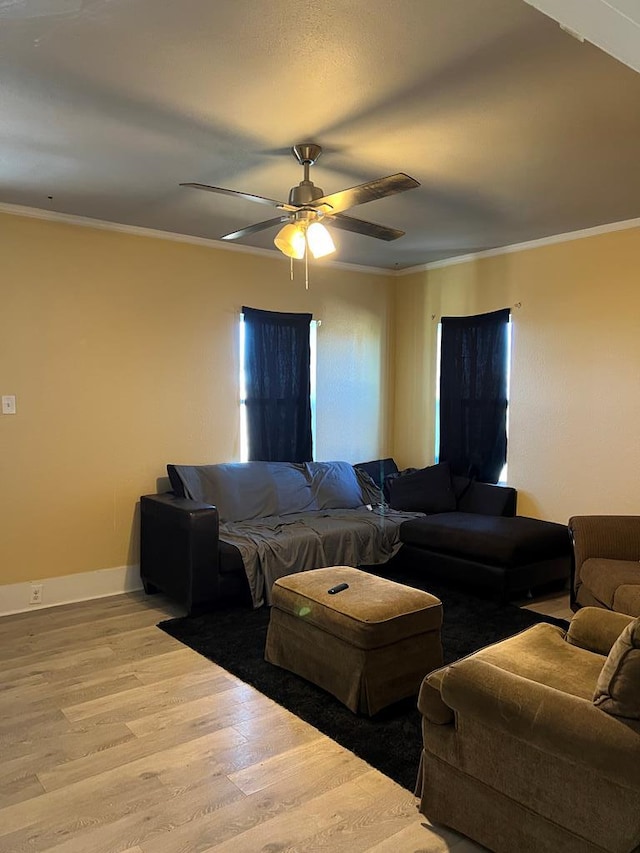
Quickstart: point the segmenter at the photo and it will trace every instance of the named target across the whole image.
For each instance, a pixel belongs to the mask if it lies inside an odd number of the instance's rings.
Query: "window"
[[[470,475],[487,482],[505,481],[510,371],[511,323],[509,309],[471,317],[444,318],[438,328],[437,347],[437,360],[435,450],[436,461],[448,461],[454,474]]]
[[[435,411],[435,442],[434,457],[437,464],[440,460],[440,368],[441,346],[442,324],[438,322],[437,331],[436,354],[436,388]],[[506,367],[507,399],[506,429],[507,443],[509,432],[509,406],[511,371],[512,327],[510,315],[507,328]],[[499,476],[498,483],[507,484],[508,464],[506,460]]]
[[[242,309],[239,327],[240,458],[243,462],[253,458],[263,458],[288,457],[279,461],[309,461],[313,456],[312,449],[315,444],[316,424],[316,375],[317,331],[321,321],[310,320],[310,315],[293,315]],[[266,322],[270,327],[258,350],[247,347],[247,327],[245,311],[251,312],[253,321]],[[248,348],[252,355],[258,388],[254,387],[253,403],[254,407],[253,429],[258,431],[258,438],[251,447],[250,437],[251,433],[248,402],[248,381],[247,358]],[[290,355],[292,351],[308,344],[308,364],[300,364],[300,358],[292,366]],[[303,377],[298,383],[292,374],[306,370],[308,374],[308,392]],[[272,428],[276,434],[275,440],[264,439],[264,432]],[[299,383],[302,387],[302,399],[293,400]],[[296,344],[292,338],[292,326],[298,326]],[[310,412],[310,436],[306,435],[308,409]],[[277,362],[277,369],[269,382],[269,371]],[[276,359],[276,351],[281,351],[282,358]]]

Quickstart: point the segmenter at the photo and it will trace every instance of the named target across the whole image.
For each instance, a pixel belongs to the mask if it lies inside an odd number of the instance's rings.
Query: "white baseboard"
[[[141,589],[142,584],[138,565],[131,565],[44,579],[32,579],[31,581],[0,586],[0,617],[12,614],[25,612],[57,606],[65,604],[110,596]],[[42,604],[29,605],[32,583],[42,584]]]

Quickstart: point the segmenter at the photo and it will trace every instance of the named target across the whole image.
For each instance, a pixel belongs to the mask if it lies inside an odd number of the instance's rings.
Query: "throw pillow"
[[[640,719],[640,617],[637,617],[625,628],[612,647],[598,679],[593,701],[595,705],[610,714],[625,718]]]
[[[217,507],[221,523],[277,514],[277,500],[272,476],[269,470],[270,463],[262,462],[249,463],[226,463],[206,465],[173,465],[174,471],[182,482],[185,496],[191,499],[208,503]]]
[[[390,488],[390,504],[393,509],[407,511],[434,513],[456,511],[456,501],[452,486],[449,463],[443,462],[399,477],[392,481]]]
[[[384,498],[382,489],[378,486],[367,472],[360,467],[354,466],[354,470],[356,475],[357,481],[362,493],[362,500],[365,505],[377,506],[383,504]]]
[[[366,472],[376,485],[378,489],[382,488],[385,479],[389,474],[398,474],[398,468],[393,458],[388,457],[383,459],[375,460],[363,463],[355,463],[353,467],[357,470]]]
[[[341,461],[331,461],[329,462],[309,462],[307,466],[312,476],[311,487],[318,509],[353,509],[364,505],[365,501],[352,464]]]
[[[401,471],[393,472],[385,476],[383,483],[383,492],[385,501],[390,504],[391,487],[395,480],[408,474],[417,472],[419,469],[412,466]]]

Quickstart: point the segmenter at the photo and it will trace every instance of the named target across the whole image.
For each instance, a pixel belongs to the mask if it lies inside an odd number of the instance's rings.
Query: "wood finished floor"
[[[417,810],[413,795],[263,695],[156,628],[158,620],[180,614],[164,598],[136,593],[0,618],[0,852],[7,853],[244,853],[292,851],[327,851],[343,853],[470,853],[483,849],[450,831],[430,826]],[[553,615],[570,615],[565,595],[526,605]]]

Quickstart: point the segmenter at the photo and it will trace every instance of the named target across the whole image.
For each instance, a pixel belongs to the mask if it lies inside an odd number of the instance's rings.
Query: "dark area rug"
[[[409,790],[414,790],[422,746],[419,715],[415,697],[395,704],[371,718],[355,715],[325,691],[290,673],[265,662],[263,656],[269,616],[269,609],[252,610],[246,606],[238,606],[195,617],[181,617],[161,622],[158,627],[252,686],[312,725]],[[390,579],[427,590],[443,601],[444,618],[442,637],[445,663],[450,663],[487,645],[503,639],[542,621],[566,627],[568,623],[510,605],[502,606],[494,601],[434,582],[424,582],[414,574],[397,569],[387,575]]]

